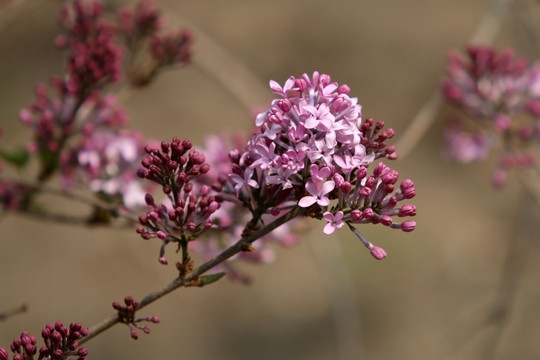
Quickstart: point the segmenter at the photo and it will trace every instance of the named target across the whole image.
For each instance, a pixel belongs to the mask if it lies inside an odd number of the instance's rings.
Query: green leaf
[[[8,150],[4,149],[0,150],[0,158],[13,165],[19,168],[23,168],[28,162],[30,157],[28,153],[25,148],[15,148]]]
[[[199,277],[199,282],[197,286],[201,287],[215,282],[222,278],[227,273],[223,272],[218,273],[209,275],[206,275]]]

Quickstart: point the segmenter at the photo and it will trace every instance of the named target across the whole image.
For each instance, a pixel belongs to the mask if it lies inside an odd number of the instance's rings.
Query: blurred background
[[[201,289],[180,289],[140,311],[139,315],[157,315],[162,323],[151,326],[152,332],[133,341],[126,326],[118,325],[86,344],[91,359],[377,359],[480,359],[493,349],[492,359],[540,359],[540,304],[538,231],[525,220],[529,214],[538,219],[538,210],[513,176],[504,190],[495,192],[490,183],[493,161],[463,166],[446,160],[441,156],[442,128],[446,108],[411,152],[391,164],[404,177],[415,180],[418,228],[410,234],[377,226],[365,226],[360,230],[372,243],[384,247],[390,256],[383,261],[375,261],[356,237],[345,228],[331,236],[322,235],[323,223],[311,219],[302,230],[300,243],[288,249],[276,248],[277,260],[271,264],[242,266],[254,279],[250,286],[225,280]],[[206,134],[224,131],[248,131],[252,125],[252,110],[264,106],[273,98],[267,86],[271,78],[282,84],[289,76],[318,71],[331,75],[334,81],[347,84],[363,106],[363,114],[394,128],[397,140],[432,93],[444,71],[447,50],[464,47],[490,4],[487,0],[332,1],[315,0],[283,1],[187,1],[159,0],[170,27],[187,26],[195,32],[194,66],[164,73],[151,87],[131,93],[123,102],[131,119],[131,128],[142,130],[147,138],[168,139],[175,135],[201,145]],[[43,222],[9,214],[0,219],[0,312],[27,303],[29,311],[0,322],[0,346],[7,347],[24,329],[37,336],[46,323],[58,320],[91,326],[114,312],[110,303],[129,294],[138,299],[171,281],[177,274],[174,267],[157,264],[158,242],[144,241],[133,231],[84,228]],[[60,31],[56,21],[62,1],[44,0],[0,0],[0,124],[4,131],[1,146],[26,144],[30,133],[17,120],[18,110],[34,99],[33,86],[63,72],[63,53],[53,46],[53,40]],[[512,6],[495,43],[498,49],[510,46],[529,56],[534,48],[519,30],[529,21],[539,19],[539,2],[522,0]],[[519,254],[511,287],[501,290],[500,278],[508,251],[523,246],[519,240],[524,232],[532,238]],[[493,310],[499,301],[508,306],[505,321]],[[127,1],[108,1],[111,8],[131,3]]]

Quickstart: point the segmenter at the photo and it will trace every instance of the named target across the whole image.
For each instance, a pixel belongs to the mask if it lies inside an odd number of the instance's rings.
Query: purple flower
[[[486,159],[489,151],[493,145],[486,132],[467,133],[467,132],[461,130],[461,123],[454,123],[446,127],[445,132],[445,154],[449,157],[462,163],[469,163],[475,161],[482,161]]]
[[[238,194],[241,188],[246,186],[250,186],[254,188],[259,188],[259,184],[253,179],[252,178],[254,171],[254,169],[250,168],[246,168],[244,171],[243,176],[238,175],[233,173],[229,175],[229,177],[234,184],[234,187],[237,193]]]
[[[306,215],[327,220],[324,233],[331,233],[347,224],[352,228],[352,224],[378,223],[392,228],[411,229],[410,223],[401,224],[394,222],[393,216],[415,216],[415,209],[408,207],[401,211],[397,203],[416,194],[412,181],[406,180],[397,188],[398,173],[381,163],[373,170],[373,175],[369,176],[367,168],[378,159],[394,160],[398,157],[394,146],[388,144],[395,132],[390,128],[384,129],[385,123],[370,118],[362,119],[362,108],[357,98],[350,96],[350,88],[331,81],[330,76],[315,72],[311,75],[303,74],[300,78],[289,77],[283,86],[274,81],[270,81],[270,89],[280,97],[273,100],[269,108],[256,116],[255,123],[257,130],[243,149],[231,152],[233,175],[228,175],[226,184],[217,187],[224,188],[225,197],[248,207],[253,214],[270,213],[276,216],[280,208],[308,208]],[[245,185],[256,186],[265,191],[242,192],[240,197],[239,189]],[[334,200],[331,213],[326,208]],[[250,175],[257,171],[255,179]]]
[[[313,181],[309,181],[305,187],[307,191],[312,195],[310,196],[305,196],[299,200],[298,205],[305,208],[310,206],[316,203],[321,206],[328,206],[330,202],[329,198],[326,195],[332,191],[335,187],[335,181],[328,181],[324,182],[322,181],[315,183]]]
[[[327,223],[322,231],[326,234],[331,234],[337,229],[343,228],[342,227],[346,224],[343,220],[344,215],[342,211],[338,211],[335,215],[330,212],[326,212],[323,214],[323,218],[327,221]]]

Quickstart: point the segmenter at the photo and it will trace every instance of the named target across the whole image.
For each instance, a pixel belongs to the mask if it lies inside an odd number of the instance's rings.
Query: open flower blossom
[[[93,192],[105,194],[110,197],[116,197],[120,199],[120,203],[130,211],[145,206],[145,196],[146,192],[140,180],[136,175],[137,164],[141,161],[144,155],[144,146],[142,137],[139,133],[126,131],[93,131],[86,135],[78,145],[71,148],[62,159],[63,175],[62,180],[65,187],[73,187],[78,183],[86,186]]]
[[[442,80],[441,88],[446,100],[464,112],[458,117],[453,117],[445,131],[445,151],[448,156],[464,163],[485,159],[491,150],[502,149],[498,154],[499,160],[493,175],[493,183],[497,188],[505,185],[507,171],[512,168],[527,168],[536,164],[536,156],[531,148],[540,141],[540,62],[529,65],[529,61],[524,57],[517,57],[510,48],[499,52],[488,46],[468,46],[465,57],[457,52],[450,53],[448,57],[447,76]]]
[[[338,211],[335,215],[330,212],[326,212],[323,214],[323,218],[327,221],[327,223],[322,231],[326,234],[331,234],[337,229],[338,229],[342,228],[345,224],[346,223],[342,220],[344,215],[342,211]]]
[[[275,81],[270,81],[270,89],[279,97],[273,100],[269,109],[257,115],[255,121],[257,131],[248,142],[244,150],[237,150],[230,153],[234,175],[230,175],[223,185],[225,194],[232,194],[257,217],[279,207],[291,208],[296,206],[304,209],[306,215],[327,220],[324,232],[329,234],[346,224],[376,223],[410,232],[415,226],[415,221],[395,222],[393,217],[414,216],[416,211],[401,212],[397,202],[415,197],[414,183],[408,179],[398,184],[398,173],[380,162],[375,167],[371,176],[367,170],[378,159],[394,160],[398,157],[394,146],[387,143],[394,135],[392,128],[384,130],[384,123],[362,118],[362,108],[357,98],[349,96],[350,87],[332,82],[330,76],[316,72],[310,76],[304,73],[300,78],[290,77],[283,86]],[[408,209],[414,206],[407,203]]]

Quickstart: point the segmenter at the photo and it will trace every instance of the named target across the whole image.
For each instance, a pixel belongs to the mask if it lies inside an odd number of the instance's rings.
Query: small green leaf
[[[0,158],[13,165],[19,168],[23,168],[27,164],[30,157],[28,153],[25,148],[15,148],[8,150],[4,149],[0,150]]]
[[[222,278],[227,273],[223,272],[218,273],[209,275],[206,275],[199,277],[199,282],[197,286],[201,287],[215,282]]]

